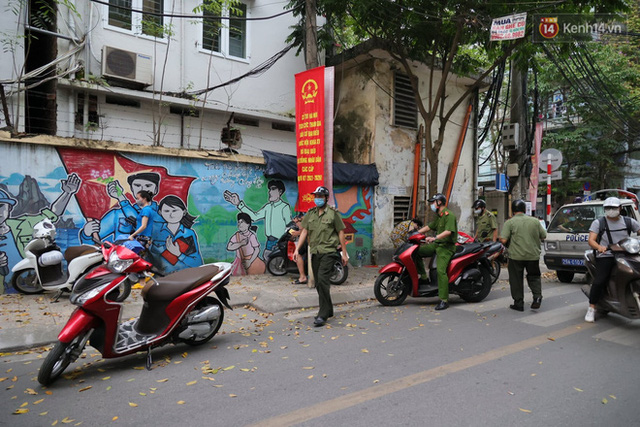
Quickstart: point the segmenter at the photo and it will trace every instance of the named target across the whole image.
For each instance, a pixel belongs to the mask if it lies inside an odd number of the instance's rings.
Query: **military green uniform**
[[[336,250],[340,244],[339,233],[345,226],[338,211],[328,205],[321,215],[317,207],[311,209],[303,218],[300,226],[307,230],[307,237],[309,244],[309,250],[312,257],[312,268],[319,297],[319,309],[317,317],[321,317],[325,320],[333,316],[333,307],[330,292],[330,278],[335,262],[340,260]]]
[[[546,232],[540,223],[538,219],[521,213],[516,213],[512,218],[505,222],[500,237],[506,240],[509,253],[509,261],[508,268],[511,293],[515,305],[522,307],[524,300],[524,270],[527,270],[527,282],[534,298],[542,297],[541,282],[541,275],[539,264],[541,249],[541,241],[546,238]]]
[[[438,282],[438,294],[440,299],[444,301],[448,301],[449,289],[449,281],[447,273],[447,268],[452,257],[455,253],[455,244],[457,240],[457,221],[455,216],[447,207],[443,208],[434,221],[428,224],[429,229],[434,230],[437,236],[446,230],[452,231],[450,235],[444,239],[439,239],[429,244],[423,245],[418,249],[419,258],[416,266],[419,274],[422,278],[426,278],[426,273],[422,257],[431,257],[435,254],[437,258],[436,262]]]
[[[476,232],[477,240],[481,242],[492,241],[494,232],[497,228],[497,222],[495,216],[489,211],[485,209],[483,214],[477,218],[476,227]]]

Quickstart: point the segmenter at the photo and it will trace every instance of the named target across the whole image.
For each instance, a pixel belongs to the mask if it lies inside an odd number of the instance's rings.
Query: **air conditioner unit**
[[[102,53],[102,76],[140,84],[147,86],[153,84],[152,61],[152,56],[128,51],[108,46],[104,46]]]

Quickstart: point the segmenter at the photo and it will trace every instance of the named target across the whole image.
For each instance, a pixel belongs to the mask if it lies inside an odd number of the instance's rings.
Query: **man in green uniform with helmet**
[[[443,310],[449,307],[448,301],[449,291],[449,279],[447,273],[447,268],[452,257],[455,253],[455,245],[457,238],[457,221],[455,216],[446,206],[447,199],[441,192],[428,199],[432,211],[436,213],[436,219],[426,226],[419,229],[418,233],[425,233],[431,230],[435,230],[436,236],[426,238],[427,244],[420,247],[418,251],[419,256],[416,267],[420,276],[421,282],[428,282],[428,278],[422,258],[427,257],[437,256],[436,262],[438,282],[438,294],[440,301],[435,310]]]
[[[497,223],[495,216],[491,212],[486,209],[486,203],[483,199],[478,199],[473,203],[474,214],[477,217],[476,222],[476,232],[474,238],[476,241],[481,242],[496,241],[498,236]]]
[[[510,308],[517,311],[524,311],[524,270],[527,270],[527,281],[533,296],[532,309],[538,309],[541,305],[542,295],[541,274],[539,264],[541,249],[541,243],[546,237],[546,232],[537,218],[525,214],[527,204],[522,200],[516,200],[511,203],[513,217],[505,222],[500,238],[501,243],[509,247],[509,256],[508,269],[511,294],[514,301]]]

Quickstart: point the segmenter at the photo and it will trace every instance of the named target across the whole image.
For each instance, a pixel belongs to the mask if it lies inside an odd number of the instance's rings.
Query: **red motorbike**
[[[436,260],[436,256],[429,258],[425,263],[428,273],[429,279],[426,284],[420,282],[416,266],[419,246],[424,243],[425,235],[417,233],[409,237],[408,242],[398,248],[393,257],[393,262],[381,268],[379,276],[374,285],[374,292],[377,299],[381,304],[388,306],[396,306],[402,304],[409,295],[413,297],[434,297],[438,295]],[[489,294],[492,286],[490,256],[504,250],[502,244],[497,242],[469,243],[456,246],[456,252],[452,258],[448,267],[447,272],[449,279],[449,293],[458,295],[467,302],[480,302]]]
[[[127,247],[104,242],[102,248],[105,263],[95,268],[77,281],[72,290],[70,301],[76,308],[58,336],[58,342],[46,357],[39,371],[38,380],[42,385],[48,385],[55,381],[69,365],[79,357],[87,343],[96,348],[104,358],[117,358],[147,349],[147,369],[151,368],[151,349],[172,342],[183,342],[193,346],[207,343],[218,331],[224,319],[223,305],[231,309],[228,303],[229,293],[225,287],[231,275],[231,264],[222,262],[181,270],[156,280],[149,272],[154,272],[152,265],[139,256],[143,247],[135,242]],[[141,291],[144,303],[140,316],[131,320],[120,321],[123,303],[131,293],[131,287],[140,280],[140,276],[151,278]],[[219,299],[207,295],[214,291]]]
[[[501,270],[501,265],[503,261],[506,262],[503,257],[504,249],[503,245],[500,250],[496,250],[491,253],[488,257],[490,262],[491,270],[490,272],[492,280],[492,284],[498,280]],[[458,245],[472,243],[476,242],[474,238],[470,235],[461,231],[458,231]]]

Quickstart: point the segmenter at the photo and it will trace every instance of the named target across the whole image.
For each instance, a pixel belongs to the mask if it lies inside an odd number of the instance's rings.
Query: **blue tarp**
[[[333,184],[371,186],[379,184],[379,175],[375,164],[365,165],[346,163],[333,163]],[[297,181],[297,161],[295,156],[263,150],[263,154],[266,164],[265,176],[269,178],[276,178],[288,180]]]

